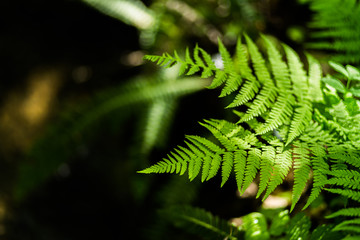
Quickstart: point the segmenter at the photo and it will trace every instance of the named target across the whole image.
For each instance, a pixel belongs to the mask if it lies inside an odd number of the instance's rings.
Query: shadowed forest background
[[[115,1],[45,0],[28,1],[1,1],[0,6],[0,219],[0,238],[12,240],[35,240],[50,239],[57,240],[88,239],[197,239],[171,226],[158,215],[158,210],[172,204],[189,204],[209,210],[213,213],[227,219],[239,217],[256,210],[262,203],[259,199],[238,197],[236,183],[232,180],[220,189],[218,179],[200,185],[197,179],[190,184],[186,178],[166,175],[144,175],[135,173],[160,160],[172,149],[182,142],[185,134],[206,135],[197,123],[206,118],[228,118],[223,109],[228,103],[226,98],[220,101],[217,97],[219,92],[206,90],[207,80],[185,78],[181,85],[175,72],[158,68],[142,59],[145,54],[160,54],[193,47],[197,44],[216,56],[219,37],[229,49],[234,49],[237,39],[244,31],[251,37],[258,37],[259,32],[274,36],[298,51],[304,51],[309,40],[308,25],[314,15],[305,1],[271,0],[205,0],[199,1],[161,0],[145,1],[141,4],[132,6],[136,1],[116,1],[133,3],[113,13],[109,10]],[[290,193],[286,182],[281,188],[285,195]],[[163,89],[171,83],[177,84],[172,91]],[[312,51],[316,55],[322,57],[323,53]],[[189,82],[199,80],[196,86]]]

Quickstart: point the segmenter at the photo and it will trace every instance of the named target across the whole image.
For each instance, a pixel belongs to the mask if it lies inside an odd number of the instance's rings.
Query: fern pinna
[[[248,106],[245,112],[234,111],[240,118],[237,123],[213,119],[205,120],[200,124],[211,132],[217,140],[218,144],[198,136],[186,136],[185,146],[179,146],[165,159],[139,173],[176,173],[182,175],[187,170],[191,181],[201,173],[201,180],[206,181],[212,178],[221,170],[222,179],[221,186],[225,184],[233,170],[239,190],[242,194],[260,172],[260,179],[257,197],[263,195],[263,199],[267,198],[284,180],[290,170],[294,168],[294,182],[291,211],[298,201],[313,169],[314,182],[310,197],[305,208],[316,198],[324,187],[323,180],[327,180],[327,172],[329,168],[329,160],[335,157],[331,155],[329,146],[335,146],[339,141],[333,139],[334,131],[326,128],[325,124],[314,121],[314,110],[319,116],[323,116],[319,109],[313,107],[314,102],[320,105],[325,101],[321,87],[321,69],[319,63],[312,57],[307,54],[308,70],[306,71],[297,54],[289,47],[283,44],[282,47],[287,61],[269,37],[261,36],[267,50],[267,62],[252,40],[245,35],[246,46],[239,39],[236,48],[236,53],[234,60],[219,39],[219,49],[224,65],[223,69],[217,68],[206,51],[196,45],[191,58],[190,51],[186,50],[184,59],[180,58],[176,50],[173,56],[166,53],[161,56],[146,56],[145,58],[163,66],[170,67],[175,64],[180,64],[180,74],[192,75],[199,72],[203,78],[215,76],[209,88],[222,87],[220,98],[235,92],[235,98],[226,108],[235,108],[242,105]]]

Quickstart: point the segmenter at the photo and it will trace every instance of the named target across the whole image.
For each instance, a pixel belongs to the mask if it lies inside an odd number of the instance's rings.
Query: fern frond
[[[280,53],[276,48],[274,44],[266,37],[262,36],[265,41],[267,45],[268,55],[269,61],[271,65],[272,72],[274,76],[275,82],[278,88],[289,92],[291,91],[291,84],[289,75],[289,69],[287,65],[282,59],[282,57]]]
[[[273,82],[269,72],[266,66],[265,65],[265,61],[263,57],[254,43],[246,34],[245,38],[251,58],[256,76],[260,83],[265,84],[273,85]]]
[[[322,75],[321,67],[319,63],[315,58],[308,54],[306,54],[309,66],[308,77],[308,85],[309,83],[308,91],[308,95],[311,100],[317,102],[323,102],[323,94],[320,87]]]
[[[329,192],[339,194],[348,198],[350,198],[356,201],[360,201],[360,191],[355,191],[347,189],[328,188],[324,188]]]
[[[310,102],[308,101],[304,101],[302,102],[301,102],[299,107],[295,108],[295,112],[292,120],[286,144],[287,145],[292,142],[295,138],[302,134],[305,129],[309,124],[312,119],[312,106]]]
[[[235,63],[235,68],[239,71],[241,76],[246,79],[253,80],[255,80],[255,78],[252,73],[252,71],[249,64],[249,60],[248,53],[246,47],[242,44],[241,39],[242,38],[238,38],[237,44],[236,47],[236,53],[235,60],[234,65]]]
[[[294,151],[293,149],[294,157],[294,183],[292,195],[292,200],[291,211],[293,210],[296,204],[299,200],[302,193],[305,188],[309,178],[310,172],[310,166],[309,151],[309,147],[307,144],[299,142],[295,142],[294,145]]]
[[[220,37],[218,40],[219,52],[222,58],[223,63],[224,67],[224,71],[228,73],[230,73],[235,72],[234,68],[234,64],[230,54],[220,39]]]
[[[247,163],[245,171],[245,177],[244,179],[242,188],[238,188],[243,190],[240,191],[240,194],[243,194],[244,192],[249,186],[253,181],[257,173],[260,166],[261,158],[261,151],[258,149],[251,149],[248,153]]]
[[[273,85],[265,85],[260,91],[260,92],[256,97],[252,104],[250,106],[245,115],[243,115],[239,122],[246,122],[252,119],[253,118],[258,116],[264,113],[271,107],[275,100],[277,96],[277,92]]]
[[[311,190],[311,192],[306,204],[303,208],[304,209],[305,209],[317,198],[324,187],[326,183],[327,179],[327,174],[329,170],[329,166],[325,160],[327,156],[327,154],[324,147],[318,144],[315,145],[310,147],[312,155],[313,155],[310,159],[313,171],[313,186]]]
[[[234,162],[234,156],[232,152],[225,152],[223,157],[222,172],[222,178],[221,187],[226,183],[229,177],[232,170],[232,169]]]
[[[238,239],[233,233],[234,231],[228,222],[218,217],[213,215],[209,212],[203,209],[189,206],[185,205],[186,206],[174,206],[166,209],[161,212],[171,222],[177,227],[182,229],[185,231],[198,235],[207,239],[216,239],[223,238],[235,240]]]
[[[235,152],[234,157],[234,166],[235,174],[237,185],[239,190],[241,190],[243,185],[243,180],[245,172],[247,157],[247,152],[244,150],[239,150]]]
[[[274,164],[275,166],[276,149],[274,147],[270,146],[264,146],[261,158],[260,169],[260,176],[259,189],[256,198],[258,198],[268,185],[273,169]]]
[[[281,125],[288,122],[290,120],[293,113],[293,106],[295,103],[295,99],[293,95],[280,94],[276,102],[271,110],[267,119],[266,120],[265,124],[261,125],[256,129],[254,130],[259,134],[264,134],[275,129]]]
[[[360,208],[343,208],[345,209],[341,209],[331,214],[326,216],[326,218],[334,218],[339,216],[356,217],[360,217]]]
[[[274,191],[277,186],[281,184],[289,172],[292,165],[292,155],[290,150],[281,151],[283,150],[281,148],[277,148],[277,153],[275,159],[275,163],[273,167],[273,171],[271,176],[268,185],[265,195],[263,199],[265,199]]]
[[[287,46],[287,45],[283,44],[284,49],[286,54],[289,67],[291,82],[293,83],[292,88],[294,93],[297,97],[300,102],[304,100],[304,97],[307,97],[308,93],[308,89],[309,87],[307,81],[307,77],[303,67],[303,65],[300,60],[298,55],[296,54],[294,50]]]
[[[346,220],[339,224],[335,226],[332,230],[335,231],[351,231],[360,233],[360,218],[355,218],[357,219]]]
[[[360,63],[360,49],[359,45],[360,41],[360,33],[359,29],[360,23],[360,3],[353,0],[317,0],[315,1],[311,1],[310,8],[315,12],[313,21],[312,21],[311,26],[314,30],[311,36],[315,41],[308,44],[309,49],[310,48],[333,50],[335,52],[332,57],[333,60],[338,62],[355,63]]]
[[[234,100],[231,104],[227,106],[227,108],[231,108],[236,107],[242,105],[250,100],[254,98],[254,96],[258,93],[260,86],[259,82],[255,80],[253,81],[246,81],[246,83],[242,87],[240,91],[237,95]]]

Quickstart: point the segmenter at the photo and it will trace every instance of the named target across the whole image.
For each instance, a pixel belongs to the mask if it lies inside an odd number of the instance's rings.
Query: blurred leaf
[[[344,101],[346,108],[350,115],[351,116],[353,116],[357,114],[358,112],[359,114],[359,106],[357,105],[357,101],[353,98],[345,98]]]
[[[86,3],[103,13],[126,23],[135,27],[142,30],[147,29],[153,28],[155,25],[155,13],[144,5],[141,1],[137,0],[82,0]]]
[[[309,217],[308,217],[303,213],[301,212],[296,215],[291,219],[289,227],[287,231],[287,239],[291,240],[308,239],[310,232],[311,223]]]
[[[337,79],[330,76],[325,76],[327,77],[322,78],[322,81],[330,86],[334,88],[338,91],[342,93],[345,93],[346,92],[346,88],[345,87],[341,82],[341,81]]]
[[[358,97],[360,97],[360,88],[356,88],[352,87],[352,89],[351,87],[349,91],[355,96]]]
[[[346,65],[347,72],[349,73],[349,79],[354,80],[360,81],[360,71],[356,68],[350,65]]]
[[[329,61],[330,66],[335,70],[343,75],[347,78],[349,79],[349,74],[347,70],[340,64],[336,63],[332,61]]]
[[[262,213],[257,212],[253,212],[243,217],[243,227],[245,231],[245,240],[265,240],[270,239],[270,235],[268,231],[267,230],[267,223],[265,217]]]
[[[288,210],[284,210],[273,216],[270,228],[270,234],[274,236],[278,236],[282,235],[283,231],[284,233],[290,221],[289,211]]]

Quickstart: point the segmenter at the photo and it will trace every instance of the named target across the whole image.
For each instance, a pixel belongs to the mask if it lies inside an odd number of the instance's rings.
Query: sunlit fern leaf
[[[360,168],[359,155],[360,151],[348,151],[352,149],[348,147],[350,146],[337,145],[329,147],[328,152],[329,150],[329,157],[335,160],[339,160],[341,162],[349,164],[354,166],[355,167]]]
[[[222,178],[221,187],[226,183],[229,177],[231,172],[232,172],[232,168],[234,163],[234,156],[232,152],[225,152],[224,154],[222,168]]]
[[[245,170],[247,158],[247,152],[244,150],[239,150],[234,152],[234,168],[237,185],[240,191],[243,185],[243,181]]]
[[[235,143],[221,133],[217,127],[218,126],[213,126],[209,123],[214,123],[211,121],[206,121],[205,119],[205,123],[200,123],[200,125],[201,125],[209,130],[214,136],[228,151],[232,151],[236,149],[236,147]]]
[[[302,133],[309,124],[312,119],[312,106],[311,102],[308,101],[304,101],[298,104],[300,105],[296,109],[295,107],[295,112],[292,120],[286,144],[287,145],[290,143],[297,137]]]
[[[215,76],[210,86],[207,88],[212,89],[213,89],[218,87],[222,85],[227,79],[227,74],[223,71],[221,70],[217,70],[215,74]]]
[[[277,186],[281,184],[289,172],[292,165],[292,155],[290,150],[285,150],[284,152],[281,148],[277,148],[277,153],[275,159],[275,163],[273,167],[273,171],[269,181],[267,189],[265,195],[263,199],[265,199],[274,191]]]
[[[209,156],[205,156],[204,159],[203,164],[203,168],[202,172],[201,181],[203,182],[208,178],[209,174],[212,161],[211,162],[211,157]]]
[[[202,164],[202,181],[210,179],[221,169],[222,180],[221,186],[227,181],[232,171],[234,170],[239,191],[244,192],[260,170],[260,180],[257,198],[265,191],[265,199],[279,185],[283,182],[293,164],[292,153],[300,158],[295,161],[296,177],[300,179],[294,184],[293,208],[298,200],[306,183],[301,182],[308,179],[309,172],[315,158],[311,151],[302,146],[300,151],[290,144],[301,139],[304,143],[296,142],[301,146],[310,143],[327,144],[323,137],[316,133],[310,134],[311,131],[320,131],[322,126],[312,126],[312,120],[313,110],[311,101],[315,97],[309,95],[309,85],[321,88],[320,79],[319,64],[314,60],[308,65],[312,72],[307,74],[296,52],[285,45],[277,45],[266,36],[262,36],[267,52],[268,64],[253,41],[245,35],[246,46],[242,44],[240,38],[237,44],[234,62],[222,42],[219,39],[219,51],[225,65],[224,69],[213,69],[212,62],[206,64],[205,57],[205,51],[196,46],[193,53],[194,62],[187,49],[184,60],[174,59],[181,64],[185,63],[192,67],[197,66],[200,74],[204,76],[204,71],[211,70],[215,75],[210,89],[222,86],[221,98],[235,91],[239,91],[228,107],[247,106],[247,112],[239,114],[240,123],[245,122],[250,128],[246,131],[243,125],[230,123],[224,120],[204,120],[200,124],[209,130],[219,143],[222,150],[215,149],[211,150],[206,144],[194,140],[188,147],[194,156],[189,158],[189,164],[197,158],[201,158]],[[319,172],[315,171],[319,180],[325,174],[322,168],[318,167]],[[323,186],[318,185],[311,197],[312,198],[320,192]],[[280,47],[284,49],[286,58],[281,54]],[[321,92],[320,88],[316,89],[312,94]],[[259,121],[254,117],[261,117],[264,121]],[[211,58],[207,54],[208,61]],[[309,148],[314,145],[310,144]],[[308,151],[308,155],[304,152]]]
[[[233,74],[228,74],[228,77],[226,81],[225,85],[222,90],[219,96],[220,97],[224,97],[237,90],[238,90],[239,86],[241,86],[242,82],[243,82],[242,79],[239,74],[231,73]]]
[[[251,80],[255,80],[255,78],[252,73],[249,63],[248,50],[247,52],[246,46],[243,45],[241,41],[241,38],[238,38],[236,49],[235,63],[236,69],[234,70],[238,70],[243,78]]]
[[[329,170],[329,166],[325,160],[327,156],[327,154],[324,147],[320,145],[316,144],[316,145],[310,147],[313,156],[310,159],[313,171],[313,186],[311,190],[311,192],[306,204],[303,208],[304,209],[305,209],[317,198],[324,187],[326,183],[327,179],[327,174]]]
[[[216,154],[213,158],[211,162],[209,173],[206,179],[207,180],[211,179],[211,178],[215,177],[221,165],[222,157],[218,154]]]
[[[291,91],[291,84],[289,74],[289,69],[287,65],[282,59],[282,57],[280,53],[276,48],[272,41],[267,38],[267,37],[263,36],[264,41],[265,40],[267,47],[268,52],[268,56],[275,82],[278,88],[283,90],[284,91]]]
[[[266,120],[265,124],[259,126],[256,130],[257,134],[263,134],[272,130],[275,129],[283,124],[288,122],[290,120],[293,113],[293,107],[295,103],[295,99],[293,95],[287,95],[283,93],[278,96],[278,98],[276,102],[272,108],[267,119]]]
[[[264,84],[269,83],[267,84],[272,84],[273,82],[269,72],[266,66],[265,65],[265,61],[263,57],[254,43],[246,34],[245,37],[248,48],[249,53],[251,58],[252,64],[254,68],[255,74],[260,83]]]
[[[258,81],[246,81],[246,83],[242,87],[240,91],[237,95],[234,100],[227,108],[231,108],[242,105],[250,100],[254,98],[254,96],[258,93],[260,86],[260,85]]]
[[[290,78],[293,85],[292,86],[293,92],[300,102],[304,100],[304,97],[307,97],[308,93],[308,88],[309,88],[305,71],[299,57],[295,52],[294,50],[287,46],[288,45],[283,44],[284,49],[286,54],[288,64],[290,73]]]
[[[235,72],[234,68],[234,64],[232,58],[230,54],[220,39],[219,37],[218,42],[219,48],[219,52],[222,58],[224,69],[225,72],[227,73],[231,73]]]
[[[299,142],[295,142],[294,145],[294,151],[293,149],[294,157],[294,184],[292,194],[292,203],[290,211],[292,211],[299,200],[302,193],[305,188],[309,178],[311,169],[310,166],[309,151],[309,147],[307,144]]]
[[[274,147],[270,146],[264,146],[261,158],[260,171],[260,178],[259,189],[256,197],[258,198],[268,185],[273,169],[274,163],[275,165],[276,150]]]
[[[308,77],[308,85],[309,83],[308,92],[309,99],[316,102],[323,102],[323,93],[322,93],[320,84],[321,84],[322,73],[320,64],[319,63],[315,58],[308,54],[306,55],[308,62],[309,66]]]
[[[335,178],[332,178],[326,181],[326,184],[332,185],[343,186],[343,187],[352,189],[356,190],[360,190],[360,184],[357,180],[360,178],[356,179],[352,179],[351,175],[351,171],[347,170],[335,170],[331,172],[328,174],[333,175],[332,172],[343,172],[340,174],[342,175]],[[345,175],[348,174],[349,172],[349,175]]]
[[[259,116],[265,112],[271,107],[275,100],[277,95],[277,92],[273,85],[265,85],[260,91],[253,102],[250,106],[245,115],[243,115],[239,122],[246,122],[250,120],[255,117]]]
[[[245,175],[242,188],[238,188],[242,190],[240,192],[242,195],[244,192],[249,186],[253,181],[260,167],[261,157],[261,151],[258,149],[252,149],[248,152],[247,165],[246,163]]]

